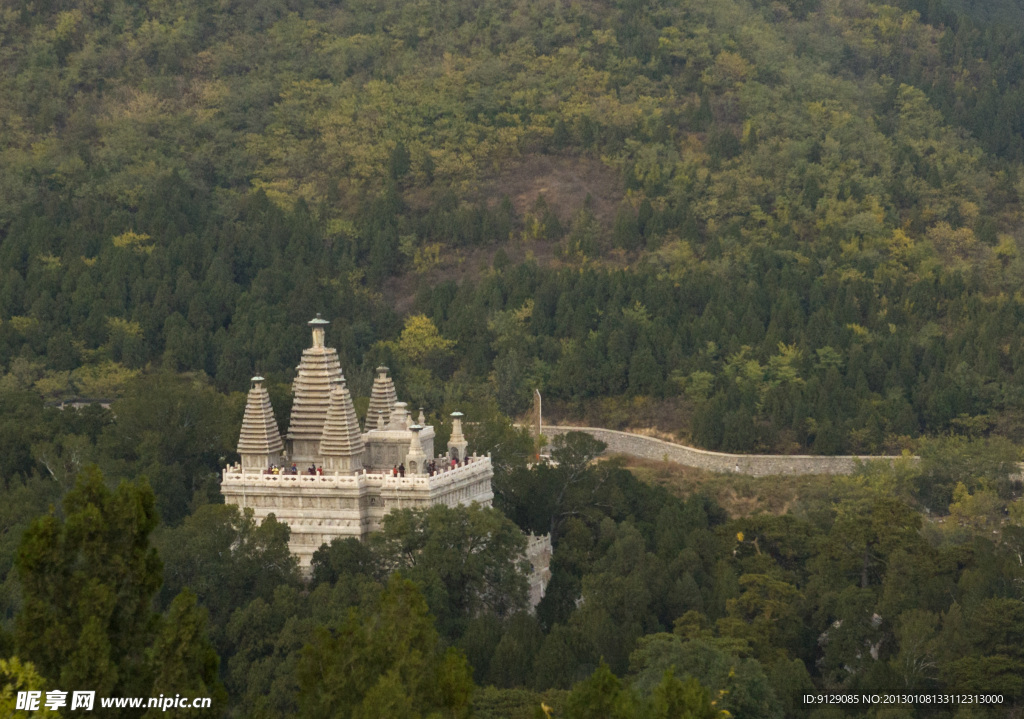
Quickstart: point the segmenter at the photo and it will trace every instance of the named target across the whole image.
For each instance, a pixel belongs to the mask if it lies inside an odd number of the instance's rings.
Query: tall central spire
[[[325,327],[330,323],[318,316],[308,323],[312,331],[312,346],[304,350],[293,385],[293,403],[288,434],[291,460],[298,462],[310,461],[320,454],[320,444],[329,406],[332,381],[344,381],[339,359],[336,350],[325,346]]]

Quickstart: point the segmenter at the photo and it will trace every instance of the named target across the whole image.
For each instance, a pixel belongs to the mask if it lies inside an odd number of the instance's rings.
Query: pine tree
[[[566,701],[566,716],[572,719],[614,719],[637,716],[639,708],[635,696],[611,671],[608,665],[603,660],[591,677],[576,685]]]
[[[212,700],[210,708],[188,710],[178,709],[176,716],[199,717],[223,708],[227,696],[218,678],[219,659],[206,634],[207,619],[205,610],[198,607],[196,595],[187,589],[174,599],[151,649],[149,658],[155,673],[149,696],[167,696],[208,697]],[[144,716],[148,719],[154,719],[163,712],[153,708]]]
[[[612,237],[614,246],[629,251],[634,251],[639,248],[641,237],[637,219],[632,209],[625,205],[620,207],[616,215],[613,228]]]
[[[186,593],[176,600],[161,628],[161,617],[153,611],[153,598],[161,582],[162,564],[148,537],[158,523],[154,495],[148,485],[123,483],[109,491],[99,470],[93,466],[84,471],[63,502],[63,521],[54,512],[35,521],[23,536],[16,567],[22,585],[23,607],[16,620],[15,640],[18,657],[32,662],[48,683],[67,691],[95,691],[97,697],[153,696],[162,692],[187,692],[221,701],[223,693],[217,678],[217,658],[206,638],[206,617],[196,609],[194,594]],[[113,716],[141,716],[140,710],[110,710]]]
[[[16,640],[19,656],[34,663],[42,675],[66,689],[96,690],[98,696],[138,696],[148,690],[145,650],[153,636],[156,618],[151,608],[152,597],[160,585],[162,566],[156,551],[149,546],[148,536],[158,523],[153,493],[147,486],[123,484],[111,494],[98,468],[88,468],[64,501],[65,522],[53,514],[37,520],[24,535],[16,566],[22,583],[24,606],[17,619]]]
[[[424,600],[414,584],[394,575],[374,606],[352,612],[333,632],[324,627],[317,629],[311,642],[303,649],[297,672],[300,689],[300,715],[311,719],[361,717],[414,717],[428,715],[455,718],[468,716],[473,684],[465,657],[455,649],[443,649]]]

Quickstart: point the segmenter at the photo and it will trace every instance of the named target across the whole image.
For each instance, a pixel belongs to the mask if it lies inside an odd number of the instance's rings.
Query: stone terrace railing
[[[473,455],[460,465],[451,468],[444,455],[439,455],[437,459],[440,464],[438,471],[432,474],[420,473],[414,474],[408,473],[405,477],[393,476],[391,472],[369,472],[362,470],[355,474],[325,471],[322,475],[311,474],[300,470],[299,474],[281,473],[275,475],[262,470],[242,469],[238,462],[225,469],[222,476],[223,481],[253,483],[272,486],[305,486],[316,485],[334,487],[351,487],[361,484],[386,488],[401,488],[439,486],[451,484],[461,479],[479,474],[482,461],[490,465],[490,456]]]
[[[607,444],[606,453],[623,454],[656,461],[665,461],[722,473],[736,473],[758,477],[777,475],[840,475],[853,473],[859,462],[878,460],[894,461],[901,458],[894,456],[827,456],[805,455],[755,455],[733,454],[707,451],[669,442],[659,439],[631,433],[601,428],[584,427],[544,426],[542,432],[547,438],[573,431],[584,432]]]
[[[478,475],[480,470],[480,462],[486,462],[490,467],[490,455],[484,456],[471,455],[465,462],[452,468],[448,466],[438,470],[435,474],[431,475],[433,486],[437,487],[453,483],[464,478]],[[442,454],[439,459],[445,459]]]
[[[230,483],[242,482],[262,486],[285,487],[289,486],[304,487],[316,486],[335,487],[355,487],[361,485],[384,487],[400,487],[427,486],[430,478],[425,475],[411,475],[404,477],[394,477],[390,474],[360,472],[356,474],[326,472],[322,475],[311,475],[307,473],[293,474],[271,474],[255,470],[242,470],[235,465],[226,469],[223,474],[223,481]]]

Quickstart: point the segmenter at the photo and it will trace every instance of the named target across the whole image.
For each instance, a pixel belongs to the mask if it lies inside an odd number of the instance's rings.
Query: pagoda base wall
[[[320,456],[320,442],[311,440],[289,440],[288,445],[288,455],[287,459],[289,463],[294,462],[298,465],[305,463],[316,462]]]
[[[290,549],[298,558],[302,571],[309,573],[313,552],[334,539],[352,537],[362,540],[370,533],[379,530],[384,516],[394,509],[415,508],[443,504],[450,507],[477,503],[489,507],[493,499],[491,484],[493,470],[489,457],[475,457],[465,465],[430,475],[395,477],[390,474],[347,473],[327,473],[323,475],[271,475],[243,468],[239,463],[224,470],[221,488],[226,503],[253,510],[255,518],[259,523],[272,514],[291,528]]]

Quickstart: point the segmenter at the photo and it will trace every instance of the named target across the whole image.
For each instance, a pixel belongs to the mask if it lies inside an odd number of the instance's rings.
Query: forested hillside
[[[213,717],[314,717],[423,716],[540,719],[542,703],[564,719],[725,719],[726,715],[756,719],[1013,717],[1024,701],[1024,601],[1020,598],[1024,520],[1012,477],[1016,450],[990,441],[950,439],[926,445],[922,462],[869,465],[852,477],[834,478],[792,500],[785,513],[735,517],[700,494],[684,499],[641,482],[616,462],[590,462],[602,447],[586,434],[559,437],[552,464],[528,466],[533,443],[499,417],[487,418],[472,431],[473,446],[496,452],[495,509],[442,507],[392,512],[369,541],[337,540],[315,553],[311,581],[302,581],[287,547],[288,527],[194,495],[186,516],[169,517],[164,508],[185,506],[173,478],[191,478],[199,490],[215,464],[203,451],[226,451],[208,417],[188,416],[187,408],[214,404],[200,387],[167,381],[144,392],[163,421],[133,428],[130,403],[115,403],[113,416],[101,410],[43,409],[21,416],[47,434],[49,475],[16,480],[4,489],[0,541],[0,654],[3,685],[40,690],[91,687],[102,696],[174,695],[213,698]],[[523,532],[550,532],[554,543],[550,585],[536,612],[527,612]],[[852,705],[805,702],[806,695],[965,696]],[[180,443],[185,426],[212,437],[206,448]],[[182,452],[180,464],[149,465],[157,452]],[[137,456],[118,455],[114,449],[130,438],[141,440]],[[99,461],[107,477],[93,467],[74,480],[75,461]],[[749,479],[733,478],[739,491],[758,492]],[[13,709],[13,695],[0,695],[0,709]],[[111,482],[120,473],[150,481]],[[35,521],[47,503],[61,507]]]
[[[14,711],[12,691],[88,688],[115,697],[181,693],[213,699],[213,717],[541,717],[700,717],[1013,717],[1024,704],[1024,524],[1016,466],[1024,436],[1024,15],[1019,3],[948,0],[705,0],[479,1],[0,0],[0,664],[0,714]],[[264,373],[282,427],[290,409],[289,383],[315,313],[324,315],[358,407],[364,408],[376,364],[390,365],[401,398],[425,409],[443,444],[448,412],[464,410],[472,449],[494,453],[496,506],[397,512],[371,540],[322,546],[306,582],[287,550],[288,528],[223,505],[217,474],[234,454],[249,377]],[[752,516],[642,482],[616,462],[590,462],[602,448],[583,435],[565,437],[548,465],[515,423],[539,388],[549,417],[659,430],[699,446],[737,452],[918,453],[922,461],[869,466]],[[816,706],[802,701],[806,693],[999,695],[999,705]],[[552,534],[552,583],[536,612],[527,612],[523,532]],[[721,476],[734,495],[755,499],[764,485]]]
[[[118,396],[131,375],[148,367],[206,372],[222,391],[239,390],[255,370],[286,382],[308,318],[322,311],[357,390],[368,384],[370,363],[389,358],[412,383],[415,402],[441,401],[430,378],[496,395],[504,412],[521,412],[538,386],[561,412],[621,425],[653,403],[652,421],[703,447],[736,450],[875,452],[907,446],[907,438],[953,430],[1021,436],[1020,296],[1021,31],[1008,4],[994,18],[948,4],[916,8],[845,2],[443,3],[127,3],[6,5],[0,22],[2,186],[0,199],[0,361],[6,386],[33,388],[49,398]],[[391,351],[408,312],[426,314],[441,334],[427,377]]]

